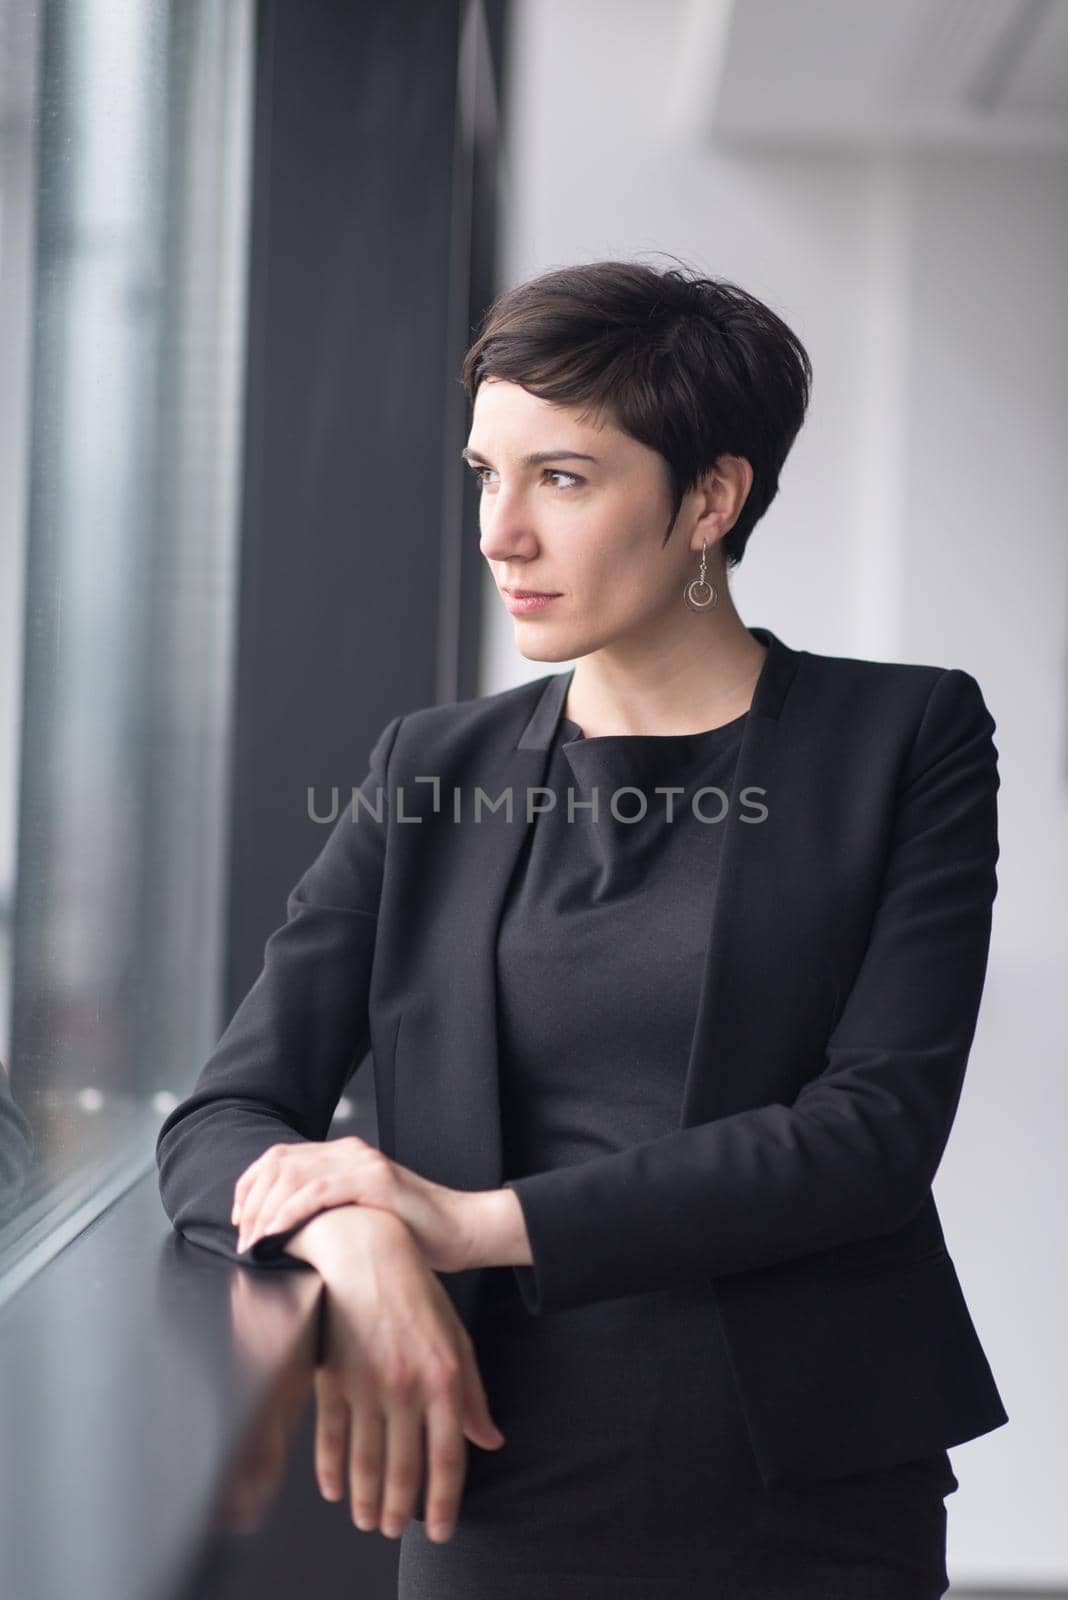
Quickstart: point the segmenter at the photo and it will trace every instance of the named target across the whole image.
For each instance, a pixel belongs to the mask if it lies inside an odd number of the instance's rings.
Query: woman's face
[[[684,584],[697,573],[695,556],[678,529],[665,547],[661,544],[671,516],[670,476],[665,459],[608,422],[578,421],[582,408],[568,409],[533,396],[516,383],[485,379],[477,392],[465,455],[481,481],[480,544],[502,598],[512,589],[551,592],[558,597],[526,615],[512,611],[520,653],[540,661],[572,660],[607,646],[630,643],[642,648],[654,643],[662,630],[685,626]]]

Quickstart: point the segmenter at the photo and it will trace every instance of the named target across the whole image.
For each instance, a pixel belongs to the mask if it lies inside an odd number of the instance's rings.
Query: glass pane
[[[0,1296],[8,1291],[137,1173],[152,1165],[158,1124],[218,1035],[232,648],[240,478],[253,32],[252,0],[0,0],[0,259],[4,478],[0,508],[0,1058]]]

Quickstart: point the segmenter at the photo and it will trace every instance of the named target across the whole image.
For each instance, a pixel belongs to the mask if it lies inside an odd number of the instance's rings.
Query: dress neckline
[[[736,718],[710,729],[687,733],[663,735],[643,734],[612,734],[587,737],[579,724],[561,713],[559,725],[562,745],[582,744],[591,748],[599,747],[646,745],[651,751],[659,747],[665,750],[672,746],[687,746],[699,741],[715,744],[727,741],[733,734],[740,732],[749,715],[749,708]]]

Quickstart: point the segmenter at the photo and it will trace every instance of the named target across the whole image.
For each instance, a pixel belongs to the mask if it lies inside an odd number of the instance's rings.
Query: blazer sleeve
[[[902,777],[887,865],[865,955],[820,1062],[792,1104],[775,1103],[699,1124],[580,1164],[507,1180],[523,1207],[533,1263],[513,1268],[527,1310],[537,1314],[771,1265],[893,1230],[909,1220],[928,1195],[955,1117],[984,985],[996,889],[998,757],[992,737],[995,725],[974,677],[948,668],[935,680]]]
[[[359,792],[364,798],[344,807],[318,855],[288,895],[285,922],[267,939],[261,971],[228,1025],[188,1096],[166,1116],[156,1143],[160,1196],[174,1227],[183,1236],[237,1262],[307,1270],[304,1260],[284,1254],[285,1243],[310,1219],[260,1239],[250,1252],[236,1253],[236,1230],[230,1220],[235,1183],[247,1167],[274,1144],[325,1140],[344,1086],[369,1049],[368,996],[384,862],[389,800],[386,769],[402,717],[397,716],[377,736]]]

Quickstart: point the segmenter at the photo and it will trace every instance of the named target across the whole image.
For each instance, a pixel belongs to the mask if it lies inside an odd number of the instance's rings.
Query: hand
[[[387,1213],[358,1208],[318,1220],[314,1262],[324,1281],[323,1359],[315,1374],[317,1408],[314,1469],[325,1499],[342,1500],[348,1482],[353,1520],[366,1531],[377,1526],[388,1537],[397,1537],[415,1511],[421,1487],[425,1488],[425,1519],[428,1536],[437,1542],[449,1538],[457,1519],[466,1472],[467,1440],[485,1449],[498,1449],[505,1441],[492,1419],[471,1339],[437,1276],[425,1264],[406,1227]],[[424,1471],[424,1431],[428,1456]]]
[[[232,1222],[239,1226],[238,1251],[246,1249],[259,1238],[288,1229],[327,1207],[354,1204],[391,1212],[407,1224],[428,1267],[441,1272],[461,1271],[477,1263],[479,1196],[436,1184],[407,1169],[356,1135],[322,1142],[308,1141],[273,1145],[246,1169],[235,1186]]]

